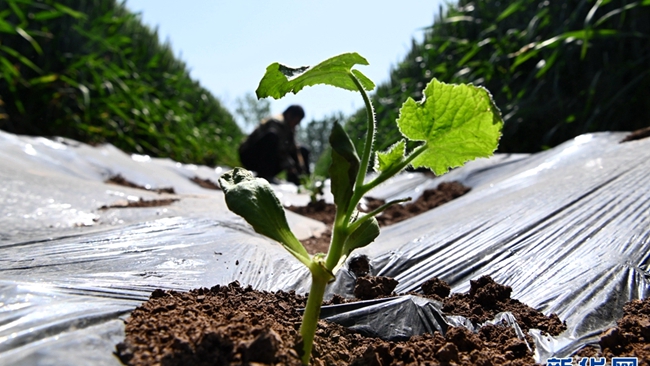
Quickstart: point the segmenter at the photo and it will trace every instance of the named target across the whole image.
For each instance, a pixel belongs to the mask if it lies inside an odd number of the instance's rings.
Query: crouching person
[[[301,175],[309,175],[309,152],[306,148],[297,146],[295,140],[295,130],[305,115],[303,108],[297,105],[291,105],[283,112],[281,117],[271,118],[261,121],[260,125],[249,135],[239,148],[240,161],[246,169],[256,172],[257,176],[265,179],[272,183],[277,183],[276,177],[280,172],[285,171],[287,176],[287,180],[299,186]]]

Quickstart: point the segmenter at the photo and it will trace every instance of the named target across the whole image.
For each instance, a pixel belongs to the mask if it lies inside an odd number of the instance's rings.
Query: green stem
[[[369,212],[357,220],[348,227],[349,232],[353,232],[366,221],[382,212],[390,206],[400,203],[410,201],[411,197],[403,199],[398,199],[388,202],[373,210]]]
[[[303,352],[302,361],[303,365],[308,365],[310,360],[315,334],[320,314],[321,307],[326,287],[328,282],[332,275],[319,265],[319,263],[314,262],[310,269],[312,276],[312,283],[307,302],[300,330],[303,341]]]
[[[368,167],[374,143],[375,127],[376,124],[374,110],[370,98],[362,85],[356,76],[350,71],[349,75],[359,90],[365,103],[367,115],[367,134],[359,170],[357,176],[355,188],[363,184]]]
[[[407,167],[415,158],[427,150],[427,144],[425,143],[416,148],[402,161],[398,164],[381,173],[374,179],[361,187],[360,191],[363,191],[363,195],[388,179],[394,176],[401,171]]]
[[[359,196],[355,193],[363,186],[371,155],[374,143],[375,125],[376,124],[374,110],[369,96],[360,82],[352,72],[348,72],[350,77],[357,87],[362,96],[366,107],[367,117],[367,132],[366,139],[361,159],[359,170],[357,174],[354,191],[355,192],[346,211],[346,225],[349,221],[355,208],[363,195]]]
[[[350,231],[348,229],[352,214],[355,208],[363,195],[360,196],[356,193],[363,184],[368,167],[374,141],[375,121],[374,110],[370,99],[363,86],[355,75],[351,71],[347,74],[355,84],[362,95],[366,108],[368,121],[367,125],[368,129],[365,143],[355,183],[354,193],[346,208],[337,208],[336,216],[332,232],[332,239],[326,260],[326,268],[332,270],[338,264],[344,244]]]
[[[391,168],[383,172],[374,179],[366,184],[355,187],[354,193],[350,201],[351,203],[355,203],[351,207],[353,208],[357,206],[361,199],[366,193],[404,169],[418,156],[425,151],[427,150],[426,143],[419,146],[412,151],[403,161]],[[347,217],[348,223],[352,213],[350,209]],[[351,232],[354,230],[348,230]]]
[[[347,231],[348,224],[346,220],[344,222],[345,216],[341,215],[339,217],[339,211],[337,208],[337,214],[333,226],[332,233],[332,237],[329,250],[325,262],[325,266],[328,270],[332,271],[338,263],[340,258],[343,247],[348,235],[348,229]]]

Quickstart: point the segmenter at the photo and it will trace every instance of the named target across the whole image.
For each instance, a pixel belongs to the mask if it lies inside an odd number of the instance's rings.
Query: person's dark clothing
[[[299,175],[304,174],[309,174],[308,161],[308,150],[304,148],[298,148],[295,143],[294,134],[290,127],[283,121],[276,119],[270,119],[263,122],[253,131],[239,148],[240,160],[246,169],[256,172],[259,177],[272,181],[276,175],[283,171],[287,171],[287,180],[299,186]]]

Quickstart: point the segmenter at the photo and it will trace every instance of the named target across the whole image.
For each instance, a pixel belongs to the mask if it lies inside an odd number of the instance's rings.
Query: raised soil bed
[[[278,365],[300,365],[300,339],[299,330],[301,316],[298,310],[306,304],[305,298],[292,292],[271,292],[257,291],[234,282],[226,286],[198,289],[187,292],[155,290],[148,301],[133,311],[126,323],[126,339],[116,347],[116,354],[126,365],[243,365],[247,364]],[[534,365],[533,352],[527,345],[534,346],[531,339],[518,339],[512,327],[504,325],[485,325],[475,334],[462,327],[449,327],[445,336],[438,333],[415,336],[405,341],[396,342],[366,337],[333,323],[319,321],[312,358],[313,365],[511,365]],[[566,328],[555,315],[547,316],[510,297],[510,288],[496,283],[486,276],[471,282],[469,293],[448,295],[449,289],[445,282],[435,278],[423,283],[424,295],[442,301],[444,313],[463,315],[476,324],[491,318],[498,312],[511,311],[524,331],[534,327],[555,336]],[[606,357],[610,362],[612,357],[637,357],[640,365],[649,365],[650,359],[650,300],[633,300],[624,306],[624,318],[618,320],[617,327],[604,332],[600,341],[601,350],[586,346],[574,356],[576,365],[582,357]],[[336,297],[329,304],[348,300]]]

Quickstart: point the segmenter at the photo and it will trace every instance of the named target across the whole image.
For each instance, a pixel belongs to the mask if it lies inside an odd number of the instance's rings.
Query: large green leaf
[[[325,84],[353,91],[358,91],[357,87],[348,74],[351,72],[358,78],[364,88],[369,91],[374,89],[375,84],[358,70],[350,70],[355,64],[368,65],[366,59],[356,53],[345,53],[328,59],[313,67],[306,66],[302,67],[294,68],[283,65],[276,62],[267,67],[266,72],[261,81],[256,91],[257,98],[271,97],[278,99],[289,93],[297,93],[305,87],[320,84]]]
[[[337,210],[346,210],[353,193],[353,190],[360,165],[360,161],[354,145],[345,131],[338,122],[334,122],[329,140],[332,150],[331,154],[332,158],[332,163],[329,170],[331,179],[331,191],[334,197],[334,202],[337,206]]]
[[[398,126],[403,135],[412,140],[425,142],[426,150],[411,162],[414,167],[428,167],[439,175],[444,174],[450,168],[461,166],[467,161],[480,157],[490,157],[497,148],[503,123],[499,109],[495,105],[489,92],[484,88],[471,85],[455,85],[443,83],[433,79],[424,90],[423,101],[417,102],[410,98],[402,106],[398,120]]]
[[[291,231],[288,225],[283,208],[274,193],[270,185],[266,180],[254,177],[252,173],[242,168],[235,168],[234,170],[227,172],[220,177],[219,182],[223,190],[228,208],[232,211],[246,220],[257,232],[281,243],[289,252],[306,265],[309,266],[311,262],[309,254]]]

